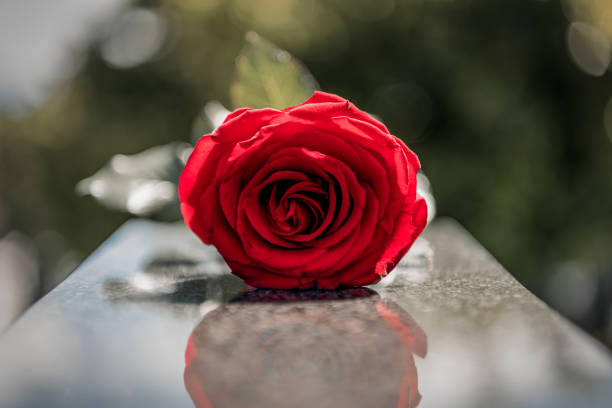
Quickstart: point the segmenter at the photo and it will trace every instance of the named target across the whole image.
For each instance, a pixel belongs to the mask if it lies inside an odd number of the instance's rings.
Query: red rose
[[[357,286],[375,283],[396,265],[426,225],[427,208],[423,199],[416,192],[416,175],[420,165],[416,156],[401,140],[390,134],[385,126],[347,101],[335,95],[317,92],[302,105],[281,110],[243,108],[232,112],[212,134],[203,136],[197,144],[180,178],[179,189],[182,214],[188,226],[206,243],[215,245],[234,273],[253,286],[279,289],[316,287],[330,290],[340,286]]]

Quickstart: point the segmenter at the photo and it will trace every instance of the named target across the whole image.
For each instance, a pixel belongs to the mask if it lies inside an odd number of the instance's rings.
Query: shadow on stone
[[[207,301],[226,302],[246,287],[242,280],[230,274],[222,259],[200,262],[179,254],[170,253],[160,255],[147,262],[143,268],[128,280],[116,279],[110,279],[104,282],[101,290],[104,297],[115,303],[128,302],[154,302],[198,305]]]

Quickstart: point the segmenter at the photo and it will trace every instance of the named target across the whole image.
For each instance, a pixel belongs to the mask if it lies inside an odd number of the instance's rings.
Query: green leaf
[[[313,77],[303,64],[286,51],[280,49],[262,38],[254,32],[249,32],[246,36],[246,44],[236,60],[235,78],[230,88],[231,100],[234,108],[242,107],[259,108],[270,107],[280,109],[300,104],[310,97],[317,88],[317,84]]]

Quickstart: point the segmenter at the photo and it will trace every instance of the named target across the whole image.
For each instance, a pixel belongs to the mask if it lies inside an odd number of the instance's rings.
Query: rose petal
[[[368,114],[360,110],[347,100],[332,94],[324,93],[326,92],[316,91],[313,96],[303,103],[297,106],[285,109],[284,111],[295,117],[306,118],[317,121],[324,118],[339,116],[347,116],[356,118],[369,123],[384,132],[389,133],[386,126]]]
[[[248,221],[244,208],[241,208],[237,221],[237,229],[241,244],[245,251],[251,259],[253,261],[264,267],[278,270],[279,273],[289,276],[299,276],[301,272],[300,267],[306,263],[311,261],[326,250],[318,248],[308,248],[288,249],[272,245],[261,237]],[[245,201],[241,200],[242,204]]]
[[[211,137],[218,143],[230,145],[244,141],[252,138],[257,131],[268,123],[275,117],[284,114],[276,109],[265,108],[267,109],[251,109],[243,108],[235,111],[227,116],[222,126],[220,126],[212,133]]]
[[[384,276],[391,270],[392,270],[409,249],[418,235],[422,232],[426,225],[427,221],[427,208],[425,200],[419,196],[412,209],[407,208],[401,215],[396,224],[396,228],[385,251],[376,265],[375,271],[379,276]]]
[[[274,272],[268,269],[258,268],[248,264],[240,264],[232,262],[228,262],[228,265],[234,273],[244,279],[247,284],[255,287],[262,288],[289,289],[300,287],[300,279],[295,277],[286,276],[274,273]]]
[[[366,204],[363,213],[363,217],[359,225],[359,228],[352,232],[355,239],[351,240],[351,244],[348,251],[341,256],[337,254],[335,246],[328,250],[329,255],[336,260],[329,268],[333,271],[340,271],[356,260],[368,255],[372,252],[377,250],[385,240],[384,231],[379,231],[379,237],[375,238],[375,232],[379,229],[377,216],[379,203],[373,189],[367,185],[364,188],[366,192]],[[330,276],[324,273],[316,276]]]

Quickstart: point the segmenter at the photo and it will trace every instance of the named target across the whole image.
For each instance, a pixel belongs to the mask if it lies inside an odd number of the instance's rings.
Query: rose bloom
[[[179,187],[182,214],[187,224],[205,243],[215,245],[234,273],[254,287],[285,289],[318,287],[322,289],[373,284],[392,270],[426,225],[427,209],[424,199],[416,193],[416,175],[420,167],[418,158],[401,140],[390,134],[385,126],[343,98],[317,91],[310,99],[300,105],[282,110],[241,108],[231,113],[215,131],[199,140],[180,178]]]

